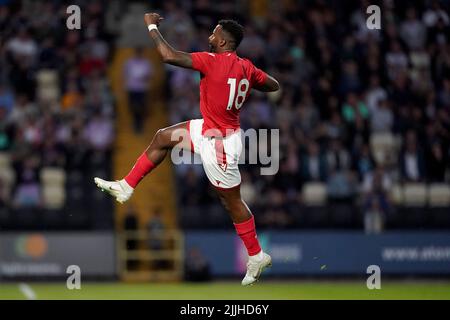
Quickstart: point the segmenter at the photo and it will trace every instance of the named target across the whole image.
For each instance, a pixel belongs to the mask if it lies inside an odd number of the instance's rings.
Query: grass
[[[266,300],[271,299],[276,300],[343,299],[361,299],[365,300],[376,299],[397,299],[406,300],[441,299],[450,300],[450,282],[414,282],[384,281],[380,290],[368,290],[364,281],[344,281],[328,282],[298,281],[286,282],[266,281],[250,287],[241,287],[238,281],[232,282],[215,282],[204,284],[178,283],[140,283],[136,284],[122,283],[82,283],[81,290],[68,290],[64,283],[28,283],[38,299],[50,300],[55,299],[84,299],[88,300],[117,299],[131,299],[136,300],[144,299],[157,300],[188,299],[239,300],[243,299],[258,300]],[[26,298],[19,288],[19,284],[11,283],[0,283],[0,299],[22,299]]]

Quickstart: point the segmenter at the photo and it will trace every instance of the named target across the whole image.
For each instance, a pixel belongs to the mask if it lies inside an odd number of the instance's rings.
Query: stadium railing
[[[117,233],[117,256],[119,276],[125,281],[177,281],[183,279],[184,261],[184,240],[182,232],[173,229],[154,233],[143,230],[135,231],[122,231]]]

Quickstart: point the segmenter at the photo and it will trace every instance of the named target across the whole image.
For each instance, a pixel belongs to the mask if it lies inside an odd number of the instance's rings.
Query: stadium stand
[[[232,3],[242,10],[230,12],[231,5],[216,5],[207,1],[157,1],[168,22],[160,28],[176,47],[185,50],[208,50],[206,39],[217,18],[235,18],[246,26],[246,37],[238,51],[242,56],[250,58],[258,66],[270,71],[281,80],[283,93],[278,97],[253,94],[241,114],[243,128],[281,128],[281,169],[275,178],[261,175],[255,166],[243,166],[243,184],[262,227],[327,227],[362,228],[364,214],[375,205],[373,199],[380,199],[380,207],[386,217],[385,228],[449,228],[448,220],[437,220],[437,212],[427,200],[427,190],[435,183],[449,184],[449,96],[450,84],[448,3],[433,1],[418,1],[411,3],[380,2],[383,14],[382,31],[366,29],[364,11],[365,1],[328,2],[318,1],[293,1],[273,2],[263,1]],[[205,218],[210,212],[205,203],[214,199],[202,170],[175,168],[178,181],[196,180],[196,194],[186,192],[191,186],[178,182],[179,214],[184,228],[195,228],[206,226]],[[198,117],[197,77],[190,72],[182,69],[168,68],[169,105],[172,123]],[[348,190],[347,198],[337,204],[332,202],[332,190]],[[372,176],[381,167],[383,171],[382,191],[374,184]],[[447,202],[443,200],[439,217],[444,218],[449,209]],[[318,172],[310,172],[309,159],[319,162]],[[308,204],[308,200],[320,199],[321,204]],[[286,222],[265,224],[261,220]],[[177,23],[179,28],[170,30],[171,23]],[[204,195],[200,200],[197,192]]]
[[[450,228],[450,24],[448,3],[424,0],[411,2],[378,1],[383,13],[382,30],[367,30],[363,7],[366,1],[229,1],[220,2],[180,0],[140,1],[95,1],[77,1],[83,8],[83,28],[77,32],[54,26],[64,24],[66,2],[40,1],[3,1],[0,7],[0,179],[0,228],[4,230],[25,229],[114,229],[113,202],[92,185],[91,176],[116,177],[125,174],[148,137],[133,135],[126,105],[122,104],[123,90],[118,73],[108,78],[108,68],[117,62],[117,54],[121,52],[121,60],[114,68],[120,69],[125,58],[122,48],[140,46],[147,40],[141,17],[144,9],[160,10],[165,19],[160,30],[175,48],[187,51],[208,50],[207,37],[220,18],[234,18],[246,26],[246,36],[238,51],[241,56],[250,58],[257,66],[269,71],[281,82],[282,94],[266,96],[254,93],[241,112],[242,128],[280,128],[280,170],[276,176],[260,176],[258,165],[242,165],[243,195],[259,219],[260,228],[364,228],[364,215],[377,210],[386,218],[384,229],[431,228]],[[167,164],[152,176],[138,196],[138,211],[144,216],[151,207],[164,205],[166,215],[178,215],[168,220],[168,225],[186,228],[221,228],[229,226],[229,220],[208,183],[200,165],[171,167]],[[149,102],[157,113],[148,116],[145,135],[165,125],[199,117],[198,74],[185,69],[161,66],[158,91],[161,96]],[[135,140],[132,147],[122,154],[125,141]],[[170,186],[158,193],[155,188],[169,180]],[[115,211],[122,221],[125,207]],[[174,189],[176,208],[170,194]],[[145,192],[153,196],[145,199]]]
[[[115,133],[114,122],[115,112],[113,96],[109,87],[106,72],[115,36],[104,29],[102,3],[96,1],[89,3],[85,1],[84,21],[86,28],[79,31],[60,27],[65,25],[67,3],[61,2],[37,1],[3,1],[0,7],[0,22],[2,33],[0,39],[0,174],[2,218],[0,228],[4,230],[44,229],[48,230],[81,229],[113,229],[112,201],[103,194],[99,195],[89,178],[99,172],[106,176],[111,176],[113,147]],[[98,211],[107,214],[94,214]]]

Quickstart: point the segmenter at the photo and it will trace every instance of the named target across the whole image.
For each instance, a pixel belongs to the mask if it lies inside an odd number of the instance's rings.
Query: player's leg
[[[252,284],[257,281],[261,272],[267,267],[271,265],[271,257],[262,251],[257,237],[254,217],[246,204],[241,198],[240,187],[241,177],[238,164],[242,146],[241,137],[238,132],[223,139],[214,139],[202,138],[201,143],[200,154],[205,172],[209,180],[216,190],[222,203],[229,214],[234,224],[237,233],[243,242],[247,250],[249,257],[249,262],[247,265],[247,273],[242,282],[243,285],[247,285]]]
[[[240,190],[240,185],[229,189],[221,189],[215,188],[220,200],[222,204],[229,214],[231,219],[234,224],[239,224],[247,221],[253,217],[248,207],[245,202],[241,199]]]
[[[98,187],[114,196],[116,200],[122,203],[128,200],[131,196],[134,190],[140,181],[163,161],[169,151],[176,146],[187,150],[191,150],[191,145],[189,133],[189,122],[187,121],[157,131],[153,137],[151,142],[144,152],[140,155],[136,162],[128,174],[122,180],[116,181],[107,181],[96,177],[94,180]]]
[[[247,271],[246,275],[242,281],[242,285],[250,285],[256,282],[264,269],[271,266],[271,257],[267,254],[263,252],[259,243],[257,236],[254,217],[251,212],[246,203],[242,200],[240,192],[240,185],[229,189],[220,189],[216,187],[216,190],[223,205],[231,217],[237,233],[243,242],[247,250],[249,257],[249,261],[247,265]]]

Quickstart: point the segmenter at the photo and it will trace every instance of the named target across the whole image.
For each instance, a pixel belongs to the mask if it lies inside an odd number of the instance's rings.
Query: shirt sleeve
[[[192,68],[206,75],[211,66],[216,56],[212,53],[204,52],[193,52],[195,53],[191,53],[192,63]]]
[[[263,71],[260,69],[256,67],[254,67],[252,74],[252,85],[255,86],[259,86],[264,84],[267,78],[267,74]]]

